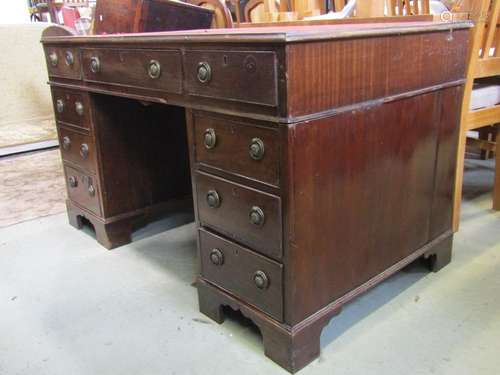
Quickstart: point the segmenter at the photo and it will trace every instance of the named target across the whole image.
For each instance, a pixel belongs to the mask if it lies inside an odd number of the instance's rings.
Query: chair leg
[[[463,178],[464,168],[465,151],[466,141],[466,131],[462,129],[460,131],[458,148],[457,149],[457,159],[455,179],[454,194],[453,217],[453,231],[457,232],[459,228],[460,216],[460,212],[462,197]]]
[[[500,139],[499,135],[500,129],[500,125],[496,125],[496,135],[497,135],[496,139],[497,141],[495,147],[495,175],[494,179],[493,200],[493,210],[500,210],[500,165],[499,161],[500,145]]]

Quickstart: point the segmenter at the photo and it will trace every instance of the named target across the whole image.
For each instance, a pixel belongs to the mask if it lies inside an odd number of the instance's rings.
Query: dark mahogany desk
[[[85,218],[95,226],[98,240],[109,248],[129,241],[131,226],[137,218],[190,196],[192,183],[201,269],[198,284],[200,311],[222,323],[224,304],[240,310],[261,329],[266,355],[293,373],[318,356],[320,331],[344,304],[421,256],[427,258],[434,271],[450,262],[452,245],[451,216],[459,117],[470,23],[408,23],[386,24],[244,29],[80,37],[72,36],[60,28],[47,28],[43,37],[68,186],[70,222],[78,227]]]

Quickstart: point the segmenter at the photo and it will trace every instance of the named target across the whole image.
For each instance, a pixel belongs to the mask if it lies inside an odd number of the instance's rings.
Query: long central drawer
[[[153,89],[178,94],[182,94],[182,60],[180,50],[148,50],[126,49],[110,49],[97,48],[93,49],[82,49],[82,61],[85,81],[91,81],[142,88]]]

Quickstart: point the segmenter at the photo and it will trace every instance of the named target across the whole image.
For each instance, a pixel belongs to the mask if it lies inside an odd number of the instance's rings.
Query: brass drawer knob
[[[72,66],[74,63],[74,56],[72,52],[70,51],[66,51],[65,55],[65,59],[66,63],[68,66]]]
[[[270,283],[269,279],[265,272],[259,270],[255,272],[253,277],[256,287],[263,290],[268,288]]]
[[[149,62],[148,69],[148,73],[151,79],[158,79],[161,75],[161,66],[158,60],[152,60]]]
[[[62,146],[64,150],[69,150],[71,146],[71,141],[69,137],[68,136],[64,136],[63,139]]]
[[[264,224],[265,220],[265,216],[263,211],[260,207],[256,206],[253,206],[250,211],[249,218],[251,223],[257,226],[261,226]]]
[[[96,73],[100,72],[101,67],[99,58],[94,56],[94,57],[91,58],[90,63],[90,69],[92,73],[96,74]]]
[[[264,158],[265,149],[263,141],[259,138],[253,138],[251,141],[249,148],[249,154],[252,159],[258,161]]]
[[[223,252],[218,249],[212,249],[210,253],[210,260],[214,265],[219,266],[223,265],[224,261],[224,257]]]
[[[96,192],[95,188],[91,183],[88,188],[88,192],[91,197],[94,197]]]
[[[85,144],[81,144],[80,149],[80,155],[84,160],[87,159],[89,153],[89,149],[88,145],[84,143]]]
[[[56,109],[58,113],[62,113],[64,110],[64,101],[62,99],[58,99],[56,102]]]
[[[50,64],[54,67],[56,67],[58,64],[58,56],[56,52],[52,52],[49,54],[49,58]]]
[[[78,115],[81,116],[84,114],[84,108],[83,104],[79,101],[76,101],[75,104],[75,110]]]
[[[200,82],[204,84],[208,83],[211,79],[212,73],[210,65],[206,62],[201,62],[198,64],[197,73],[197,77],[199,81]]]
[[[78,181],[76,177],[74,176],[70,176],[68,179],[68,180],[70,187],[74,188],[77,187],[78,183]]]
[[[217,139],[215,131],[213,128],[208,128],[210,129],[206,129],[204,133],[204,144],[207,149],[213,149],[216,145]]]
[[[206,198],[208,206],[212,208],[216,208],[220,207],[221,203],[221,199],[217,191],[213,190],[209,190],[211,191],[208,191]]]

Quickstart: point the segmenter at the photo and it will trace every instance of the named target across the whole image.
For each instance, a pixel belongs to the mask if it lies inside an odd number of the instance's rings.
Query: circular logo
[[[449,11],[445,11],[441,13],[440,16],[441,21],[446,22],[451,22],[453,19],[453,14]]]

